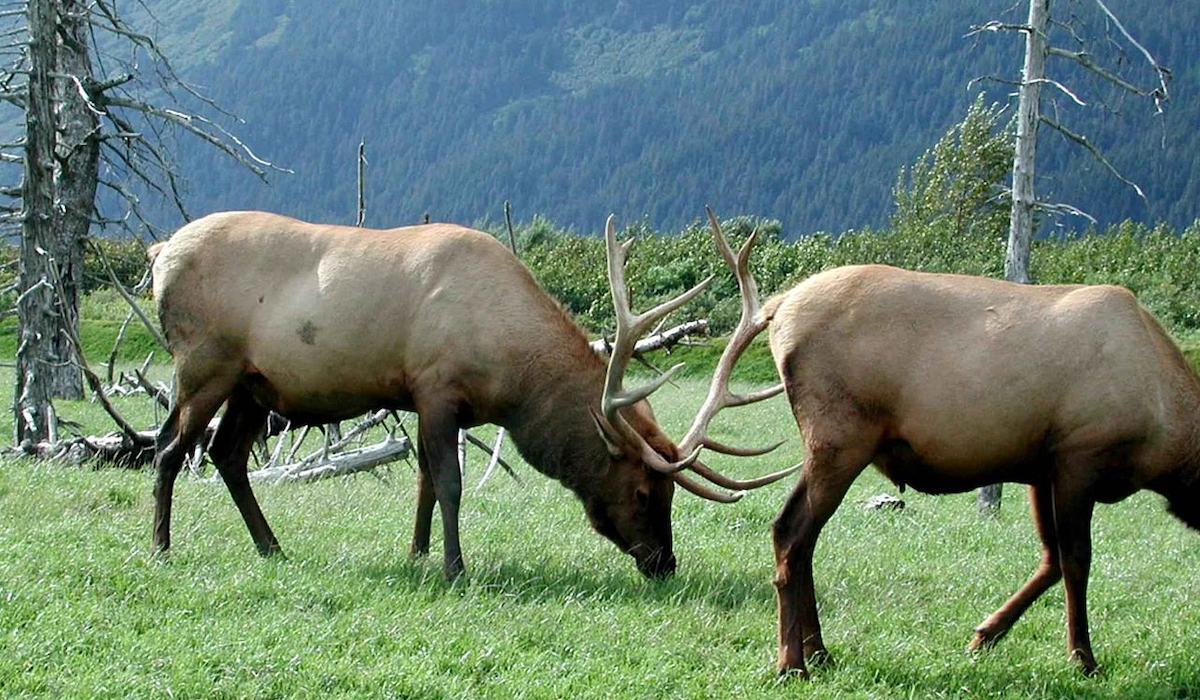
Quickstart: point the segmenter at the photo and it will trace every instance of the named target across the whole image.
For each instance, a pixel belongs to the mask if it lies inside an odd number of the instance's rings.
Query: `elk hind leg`
[[[993,645],[1008,632],[1011,627],[1036,599],[1063,577],[1059,555],[1058,536],[1055,528],[1051,486],[1047,483],[1029,486],[1030,501],[1034,519],[1043,547],[1041,563],[1025,584],[1006,602],[975,629],[975,634],[968,646],[969,651]]]
[[[174,483],[187,456],[203,436],[208,424],[228,395],[232,383],[213,379],[194,391],[181,385],[175,402],[156,439],[154,498],[155,506],[153,525],[153,549],[164,552],[170,548],[170,524]]]
[[[772,528],[776,562],[775,586],[777,590],[779,646],[777,664],[780,674],[795,670],[807,677],[806,662],[814,665],[833,661],[823,642],[817,609],[812,564],[815,545],[821,530],[841,502],[852,482],[868,465],[875,449],[875,441],[867,441],[844,447],[819,446],[810,449],[798,483],[774,521]]]
[[[282,555],[282,549],[268,524],[252,491],[247,474],[247,463],[253,444],[263,432],[266,425],[269,412],[255,401],[247,389],[239,384],[233,391],[208,453],[217,468],[254,541],[261,556]]]

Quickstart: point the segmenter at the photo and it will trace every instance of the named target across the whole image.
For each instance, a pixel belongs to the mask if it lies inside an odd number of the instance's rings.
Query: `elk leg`
[[[852,482],[868,464],[873,451],[861,447],[850,449],[821,448],[810,451],[798,483],[773,523],[773,536],[776,559],[776,585],[779,621],[779,647],[777,663],[780,674],[796,669],[803,676],[807,676],[806,662],[817,664],[832,661],[823,643],[817,609],[812,567],[814,548],[821,529],[839,505]]]
[[[441,511],[444,555],[444,575],[447,580],[457,579],[465,570],[459,539],[458,518],[461,495],[461,479],[457,451],[457,412],[453,404],[443,402],[432,406],[418,406],[419,437],[432,483],[432,490]]]
[[[1087,590],[1091,559],[1091,521],[1095,503],[1077,485],[1055,482],[1053,497],[1054,523],[1058,536],[1058,546],[1066,597],[1067,619],[1067,645],[1070,658],[1080,665],[1085,674],[1092,675],[1099,671],[1091,648],[1086,606]]]
[[[416,557],[427,555],[429,551],[433,509],[436,501],[433,485],[433,481],[427,461],[427,449],[422,438],[418,434],[418,448],[417,459],[418,463],[417,480],[417,504],[413,535],[409,556]]]
[[[1031,577],[1012,597],[975,629],[975,634],[967,649],[973,650],[992,645],[1005,635],[1016,621],[1038,597],[1062,578],[1062,569],[1060,564],[1058,538],[1054,522],[1054,509],[1052,499],[1052,490],[1049,483],[1029,486],[1030,501],[1034,520],[1043,546],[1042,561]]]
[[[155,458],[156,476],[154,487],[155,508],[153,524],[153,546],[156,551],[167,551],[170,546],[170,522],[174,483],[185,459],[203,435],[208,423],[226,398],[228,389],[223,385],[212,383],[201,391],[189,394],[180,391],[175,405],[171,410],[156,439],[156,454]]]
[[[231,395],[209,450],[209,454],[217,468],[254,541],[261,556],[282,555],[281,547],[270,528],[252,491],[247,474],[247,463],[251,448],[266,426],[268,411],[257,403],[246,389],[239,385]]]

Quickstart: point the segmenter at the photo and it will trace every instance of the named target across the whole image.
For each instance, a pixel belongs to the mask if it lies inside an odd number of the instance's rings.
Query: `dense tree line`
[[[459,221],[499,220],[502,201],[512,199],[519,215],[546,211],[565,224],[595,229],[610,210],[669,229],[683,226],[705,202],[723,210],[752,211],[784,222],[786,235],[885,224],[896,173],[964,115],[973,98],[969,80],[988,75],[1017,77],[1021,46],[1014,36],[964,38],[970,26],[992,18],[1022,20],[1010,3],[879,0],[818,0],[587,2],[580,0],[509,0],[503,3],[364,0],[354,4],[224,0],[205,9],[160,0],[148,3],[158,16],[164,44],[184,59],[186,74],[247,121],[244,137],[271,158],[297,172],[263,188],[233,167],[182,147],[197,210],[259,207],[319,220],[350,221],[354,210],[354,152],[360,136],[368,140],[370,224],[395,225],[423,218]],[[1161,61],[1175,69],[1175,100],[1159,123],[1140,105],[1114,103],[1120,118],[1093,109],[1070,115],[1149,196],[1146,202],[1107,175],[1091,156],[1048,134],[1042,149],[1043,193],[1091,212],[1104,224],[1129,219],[1187,227],[1200,209],[1200,132],[1193,128],[1199,116],[1196,15],[1187,0],[1165,0],[1148,13],[1125,0],[1109,4]],[[1103,87],[1067,69],[1063,73],[1090,103],[1104,96]],[[1006,102],[1011,85],[984,81],[989,101]],[[1071,111],[1070,101],[1059,95],[1048,109]]]

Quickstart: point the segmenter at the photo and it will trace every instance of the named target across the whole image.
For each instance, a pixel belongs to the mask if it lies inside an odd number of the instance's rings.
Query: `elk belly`
[[[996,482],[998,473],[1003,474],[1002,481],[1030,483],[1038,478],[1035,461],[1015,459],[1002,465],[999,469],[985,461],[961,464],[948,463],[919,453],[904,439],[887,439],[881,444],[873,462],[877,469],[902,491],[907,485],[921,492],[931,494],[959,493],[972,490]]]

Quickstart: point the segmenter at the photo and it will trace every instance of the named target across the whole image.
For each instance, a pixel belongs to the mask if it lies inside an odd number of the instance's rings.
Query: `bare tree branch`
[[[1147,90],[1141,88],[1118,75],[1096,64],[1091,55],[1083,51],[1070,51],[1051,46],[1047,49],[1049,54],[1069,59],[1111,83],[1133,94],[1144,97],[1155,96],[1157,112],[1161,113],[1160,98],[1156,96],[1159,89]]]
[[[707,332],[708,322],[705,318],[686,322],[666,330],[649,335],[635,343],[634,354],[640,354],[671,347],[690,335],[702,334]],[[598,355],[607,356],[611,354],[611,342],[604,338],[590,342],[591,350]]]
[[[1068,139],[1077,143],[1086,149],[1119,180],[1133,189],[1140,198],[1146,199],[1144,192],[1137,184],[1127,178],[1112,165],[1088,138],[1072,131],[1058,122],[1044,115],[1040,115],[1040,121],[1061,134]]]
[[[1170,99],[1167,84],[1171,77],[1171,71],[1157,62],[1154,56],[1127,31],[1122,23],[1112,12],[1102,0],[1094,0],[1108,18],[1118,29],[1127,41],[1141,52],[1147,61],[1155,71],[1159,81],[1159,87],[1150,93],[1154,95],[1156,106],[1161,113],[1161,102]]]
[[[169,121],[207,142],[236,160],[264,181],[266,180],[266,168],[289,173],[293,171],[275,165],[259,157],[243,142],[218,124],[202,116],[190,114],[177,110],[158,107],[140,101],[123,98],[110,97],[105,100],[106,104],[138,111]],[[201,126],[217,130],[218,134],[211,133]],[[236,148],[229,145],[223,138],[234,143]]]
[[[147,317],[131,294],[126,290],[119,280],[102,248],[89,240],[90,246],[100,259],[106,271],[113,286],[127,303],[133,312],[137,314],[140,319],[156,341],[164,350],[170,349],[166,339],[152,321]]]
[[[75,324],[71,323],[59,324],[59,330],[66,336],[73,347],[78,366],[82,371],[89,385],[104,409],[118,426],[125,437],[132,444],[139,447],[153,447],[153,440],[141,433],[128,422],[112,404],[106,394],[100,377],[90,368],[83,351],[83,346],[74,330]],[[56,265],[51,264],[50,269],[55,278],[55,290],[60,297],[64,295],[61,279],[58,275]]]
[[[1087,106],[1085,102],[1073,93],[1071,90],[1061,83],[1055,80],[1048,78],[1041,78],[1038,82],[1050,85],[1058,89],[1066,95],[1079,106]]]

